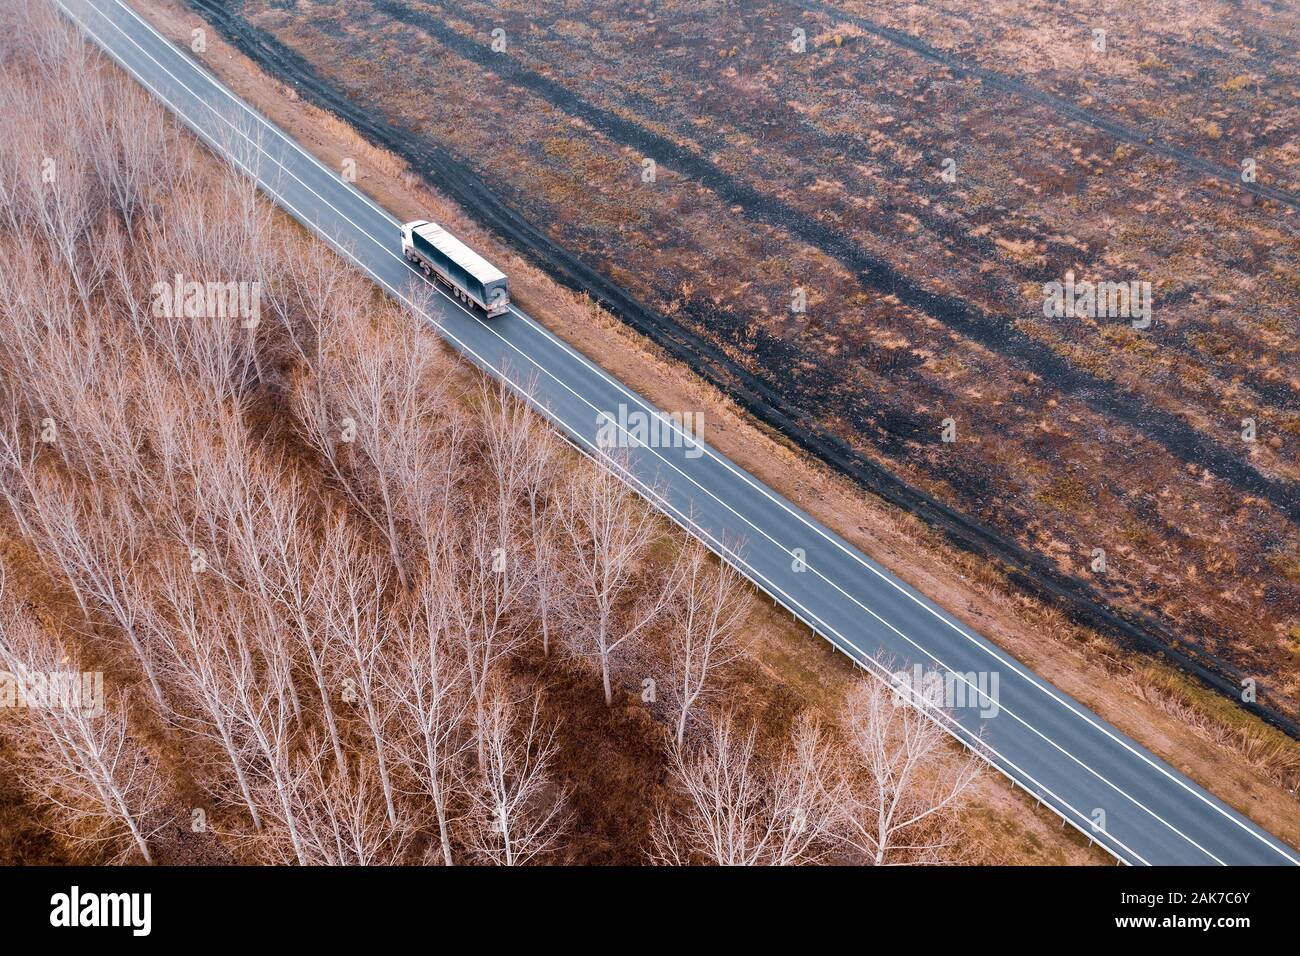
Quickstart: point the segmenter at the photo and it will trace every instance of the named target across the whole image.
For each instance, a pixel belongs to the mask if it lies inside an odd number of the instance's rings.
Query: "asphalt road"
[[[757,586],[869,670],[912,671],[948,676],[956,697],[947,729],[1121,861],[1136,864],[1300,864],[1300,854],[1250,822],[929,600],[703,442],[693,445],[672,431],[673,442],[627,448],[625,477],[670,516],[743,571]],[[423,281],[403,259],[397,221],[255,113],[180,49],[167,41],[118,0],[59,0],[59,5],[97,43],[208,142],[258,178],[264,191],[397,298],[409,299],[412,284]],[[487,323],[441,292],[426,311],[429,324],[468,358],[523,392],[580,448],[594,454],[603,414],[635,427],[634,413],[657,414],[651,405],[518,310]]]

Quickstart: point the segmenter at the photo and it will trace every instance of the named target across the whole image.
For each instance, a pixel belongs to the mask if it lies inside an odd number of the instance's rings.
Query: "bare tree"
[[[59,832],[78,845],[112,847],[125,857],[133,848],[147,864],[154,861],[148,841],[159,825],[158,815],[164,802],[165,786],[150,755],[138,745],[129,730],[126,707],[121,697],[96,701],[82,699],[52,699],[36,702],[18,711],[27,728],[23,736],[28,751],[20,769],[23,777],[43,798]],[[40,679],[50,692],[65,673],[80,679],[74,655],[11,604],[0,579],[0,668],[29,682]]]
[[[387,731],[392,704],[382,692],[382,659],[395,628],[382,607],[382,597],[388,589],[389,572],[374,553],[340,529],[334,533],[339,560],[327,562],[328,575],[322,582],[320,593],[322,623],[333,635],[326,643],[339,649],[345,683],[345,701],[354,703],[370,736],[374,752],[374,766],[378,775],[389,823],[396,826],[398,818],[391,775]]]
[[[15,233],[32,230],[30,239],[43,238],[57,256],[66,256],[95,223],[103,201],[95,171],[96,145],[89,131],[96,116],[104,112],[107,97],[97,55],[90,50],[81,32],[67,29],[48,3],[14,0],[0,8],[0,41],[5,48],[0,57],[0,109],[5,117],[6,135],[0,142],[0,204],[6,225]],[[77,278],[80,302],[88,303],[99,265],[85,261]],[[62,83],[49,83],[50,76],[61,77]]]
[[[510,655],[522,638],[514,613],[528,592],[527,567],[497,536],[491,514],[477,508],[472,511],[458,543],[450,542],[437,563],[441,566],[436,578],[454,588],[446,601],[450,631],[459,642],[476,711],[480,717],[486,705],[489,688],[498,663]]]
[[[347,540],[346,520],[339,513],[328,517],[322,540],[316,545],[304,512],[306,505],[298,486],[268,500],[271,533],[263,539],[268,546],[258,581],[258,592],[271,598],[273,605],[262,606],[265,634],[285,624],[306,661],[319,702],[339,774],[346,774],[346,761],[338,723],[331,673],[341,632],[321,624],[328,615],[337,611],[333,589],[348,573],[346,563],[354,553]]]
[[[524,865],[554,848],[567,825],[566,793],[551,781],[550,768],[558,748],[555,728],[546,726],[542,719],[540,694],[534,694],[529,705],[511,701],[504,690],[497,684],[475,725],[485,759],[466,786],[472,802],[471,841],[479,857],[498,865]]]
[[[263,829],[262,814],[249,786],[250,765],[259,758],[255,739],[246,732],[248,718],[233,705],[241,698],[236,686],[259,680],[252,655],[227,639],[228,629],[222,618],[231,611],[213,606],[214,597],[205,597],[189,567],[182,569],[174,562],[158,562],[160,609],[147,615],[145,622],[162,652],[163,666],[172,694],[173,707],[165,714],[170,722],[212,745],[232,773],[238,800],[247,808],[255,832]],[[219,767],[205,778],[210,790],[223,795],[226,778]],[[206,748],[191,748],[191,758],[203,762]]]
[[[370,766],[363,762],[350,775],[331,772],[327,754],[331,748],[328,742],[311,738],[297,760],[298,771],[290,798],[299,824],[307,861],[313,865],[350,866],[380,866],[400,863],[409,843],[409,831],[396,827],[386,813],[383,796],[375,791],[371,782]]]
[[[428,798],[432,806],[441,860],[447,866],[453,865],[452,818],[459,789],[460,763],[474,745],[467,721],[470,703],[464,665],[455,660],[447,639],[448,593],[445,581],[422,579],[384,658],[390,664],[382,673],[384,693],[395,707],[389,737],[399,762],[414,782],[417,792]]]
[[[14,62],[33,66],[49,75],[58,75],[59,68],[84,45],[84,40],[77,32],[65,28],[54,6],[43,0],[14,0],[0,8],[0,55],[0,64]]]
[[[829,749],[815,723],[803,719],[797,724],[789,750],[774,762],[765,762],[756,751],[756,726],[741,732],[729,713],[713,720],[708,737],[694,750],[670,747],[673,782],[681,797],[680,809],[662,805],[652,824],[650,856],[657,863],[675,865],[700,862],[718,865],[787,865],[821,862],[830,850],[838,812],[834,795],[835,775]]]
[[[611,661],[620,647],[636,638],[656,621],[672,596],[672,582],[639,580],[637,576],[658,533],[657,518],[606,466],[583,469],[565,495],[564,526],[573,595],[566,626],[577,652],[595,659],[600,671],[606,705],[612,705]]]
[[[306,865],[309,861],[298,815],[300,809],[293,799],[296,774],[294,759],[295,720],[289,698],[282,688],[292,682],[292,675],[284,671],[285,659],[273,654],[264,657],[256,654],[253,647],[264,644],[264,636],[232,615],[226,637],[232,651],[229,661],[239,669],[227,685],[231,693],[228,705],[241,733],[248,736],[257,758],[251,762],[247,777],[253,800],[259,804],[262,818],[271,822],[265,829],[263,842],[274,848],[287,839],[288,849],[299,864]],[[250,672],[258,674],[260,679],[239,679]]]
[[[255,181],[230,171],[202,190],[206,200],[175,203],[171,213],[151,223],[150,241],[142,246],[142,272],[152,282],[172,282],[176,273],[189,280],[260,283],[272,245],[273,210],[260,198]],[[151,315],[148,327],[150,346],[210,414],[224,408],[245,411],[261,376],[257,349],[262,322],[253,323],[250,315],[197,316],[173,314]],[[221,218],[208,215],[210,207],[227,210]]]
[[[410,524],[415,530],[417,544],[420,548],[420,566],[427,571],[446,561],[455,548],[464,545],[463,532],[467,524],[464,503],[468,496],[464,488],[465,468],[464,460],[469,429],[461,414],[449,414],[444,427],[436,437],[436,443],[427,449],[421,462],[419,481],[404,490],[404,511]]]
[[[164,170],[168,154],[176,151],[177,143],[169,137],[164,115],[131,78],[122,73],[112,72],[97,78],[100,85],[98,93],[105,101],[104,108],[88,111],[92,166],[112,208],[128,232],[135,226],[146,199],[148,188]]]
[[[130,487],[137,486],[144,465],[140,456],[141,438],[132,427],[131,416],[135,360],[112,321],[99,310],[87,316],[75,308],[68,278],[52,267],[36,246],[16,255],[0,279],[0,315],[4,319],[0,333],[0,368],[8,375],[19,417],[41,425],[46,449],[61,456],[68,467],[92,479]]]
[[[553,434],[523,400],[511,394],[508,401],[513,403],[494,419],[494,431],[506,426],[504,430],[513,436],[508,445],[523,448],[518,456],[501,456],[519,462],[515,481],[497,481],[498,488],[511,487],[516,495],[521,490],[528,507],[527,538],[531,560],[530,583],[533,615],[541,631],[543,655],[550,655],[552,629],[557,618],[563,618],[561,604],[565,595],[562,552],[559,542],[563,532],[559,506],[552,499],[562,486],[558,480],[561,466],[558,445]]]
[[[165,784],[152,758],[135,744],[129,729],[126,706],[119,697],[106,702],[102,713],[94,717],[80,710],[41,710],[34,722],[42,741],[34,757],[27,760],[22,774],[59,822],[55,829],[76,844],[119,846],[126,837],[146,864],[155,862],[148,842],[163,824],[158,817],[165,800]]]
[[[202,523],[197,506],[200,471],[223,450],[231,457],[231,442],[245,446],[243,424],[229,411],[201,418],[191,413],[198,403],[190,400],[184,385],[173,378],[160,363],[145,360],[139,363],[136,382],[135,431],[147,442],[151,461],[138,483],[137,503],[151,509],[159,534],[171,534],[177,544],[196,545],[194,527]]]
[[[278,614],[276,603],[245,599],[248,594],[219,576],[174,562],[158,562],[161,615],[151,621],[165,647],[168,672],[176,689],[175,723],[217,743],[230,766],[240,801],[246,804],[258,835],[256,843],[277,859],[287,854],[300,863],[309,862],[293,793],[298,771],[295,761],[297,733],[300,723],[293,702],[293,660],[285,651],[282,635],[293,626]],[[209,789],[220,798],[229,790],[228,782],[216,777]]]
[[[690,714],[705,695],[710,676],[741,654],[734,642],[736,632],[749,610],[749,594],[746,582],[730,565],[721,562],[714,568],[711,556],[702,545],[692,542],[680,558],[682,584],[671,607],[673,625],[669,633],[669,650],[672,680],[670,690],[676,716],[675,740],[679,748],[683,745]]]
[[[255,620],[262,641],[259,653],[276,659],[270,673],[292,675],[297,670],[300,652],[308,645],[317,656],[312,675],[323,671],[322,652],[313,640],[302,637],[311,626],[309,603],[314,568],[309,551],[311,532],[307,494],[300,477],[282,460],[252,442],[240,417],[228,411],[216,414],[213,429],[199,428],[193,417],[168,438],[179,477],[173,487],[186,496],[157,499],[161,522],[190,559],[194,573],[219,580],[247,598],[246,626]],[[295,720],[304,712],[295,681],[280,681],[275,688],[289,700]]]
[[[85,252],[92,243],[92,229],[107,203],[92,163],[96,150],[86,130],[85,116],[94,106],[94,95],[87,92],[88,86],[99,82],[89,52],[82,46],[64,67],[68,81],[55,90],[47,90],[38,107],[41,111],[38,138],[30,157],[43,157],[37,165],[38,173],[27,178],[31,192],[28,206],[38,236],[42,239],[74,286],[81,313],[91,312],[92,298],[103,275],[104,263]]]
[[[553,442],[544,425],[523,399],[484,376],[480,381],[479,408],[483,421],[484,455],[494,482],[497,532],[502,539],[514,536],[522,500],[526,497],[530,506],[530,517],[534,516],[554,461]]]
[[[315,249],[311,255],[304,255],[298,237],[288,237],[275,248],[276,258],[271,282],[263,295],[264,310],[280,323],[288,335],[288,352],[309,367],[319,368],[323,360],[322,350],[339,339],[339,326],[355,320],[372,295],[372,287],[364,277],[343,263],[326,248]]]
[[[563,548],[557,538],[562,532],[561,525],[554,511],[546,511],[532,521],[532,529],[529,537],[531,565],[527,576],[528,594],[532,615],[541,633],[543,654],[549,656],[552,642],[552,634],[558,622],[574,612],[565,608],[564,603],[571,593],[562,563],[564,556]]]
[[[139,663],[151,689],[155,705],[162,711],[165,705],[152,650],[138,625],[141,586],[136,564],[143,548],[142,531],[138,518],[108,486],[96,483],[85,490],[84,500],[68,480],[40,467],[0,430],[0,468],[9,465],[9,478],[21,485],[21,490],[0,479],[0,485],[21,528],[53,573],[70,587],[87,622],[102,620],[121,635]]]
[[[978,761],[968,753],[945,753],[948,736],[937,721],[944,718],[944,713],[894,701],[892,691],[882,682],[874,679],[863,682],[851,695],[843,723],[852,746],[851,758],[857,766],[848,785],[838,791],[842,809],[844,840],[876,865],[939,862],[949,844],[944,835],[944,823],[950,823],[978,772]]]
[[[339,338],[322,351],[319,365],[305,373],[294,394],[296,419],[306,439],[314,446],[343,491],[383,536],[403,586],[409,586],[408,544],[403,534],[403,522],[414,520],[429,491],[423,484],[434,461],[443,424],[439,413],[445,403],[446,364],[431,340],[408,327],[371,329],[365,315],[359,312],[338,325]]]

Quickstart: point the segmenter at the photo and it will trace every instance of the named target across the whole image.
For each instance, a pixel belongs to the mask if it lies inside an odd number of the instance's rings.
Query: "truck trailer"
[[[442,227],[430,221],[417,220],[403,224],[401,228],[404,253],[407,259],[423,271],[426,276],[437,279],[449,287],[456,298],[480,309],[490,318],[508,312],[510,303],[507,276]]]

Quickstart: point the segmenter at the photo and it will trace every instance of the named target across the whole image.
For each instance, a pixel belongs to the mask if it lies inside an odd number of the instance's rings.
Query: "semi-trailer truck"
[[[437,279],[447,285],[457,299],[480,309],[490,318],[508,312],[510,303],[507,276],[442,227],[430,221],[417,220],[403,224],[401,228],[404,255],[428,277]]]

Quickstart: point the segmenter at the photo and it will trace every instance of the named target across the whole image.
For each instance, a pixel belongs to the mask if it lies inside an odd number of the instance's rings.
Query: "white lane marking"
[[[813,525],[803,516],[794,511],[783,502],[773,496],[769,490],[755,483],[753,479],[738,470],[729,462],[713,453],[711,449],[706,449],[710,452],[710,457],[744,480],[771,500],[822,536],[877,575],[925,609],[961,634],[967,639],[971,641],[978,647],[998,660],[1033,686],[1047,694],[1060,704],[1098,729],[1155,768],[1188,791],[1247,831],[1253,834],[1272,849],[1294,862],[1298,862],[1270,842],[1229,814],[1224,813],[1223,809],[1206,800],[1205,796],[1191,789],[1184,783],[1162,767],[1154,763],[1144,755],[1135,750],[1124,741],[1117,738],[1104,727],[1099,726],[1075,708],[1055,695],[1047,691],[1035,680],[1029,677],[1016,666],[1005,661],[1001,656],[994,653],[980,641],[976,640],[955,624],[950,621],[903,588],[866,562],[862,558],[846,548],[841,544],[828,536],[823,530]],[[200,103],[205,106],[224,123],[229,126],[237,133],[242,136],[258,151],[268,158],[290,176],[332,210],[341,218],[377,245],[387,254],[396,260],[401,261],[401,258],[397,256],[382,243],[370,234],[317,192],[290,170],[277,158],[262,148],[259,142],[254,140],[247,132],[238,127],[227,118],[213,108],[210,104],[153,57],[149,52],[145,50],[122,30],[120,26],[113,21],[102,11],[92,7],[132,44],[170,76],[188,92]],[[1062,753],[1081,767],[1087,770],[1094,776],[1128,799],[1136,806],[1140,807],[1155,819],[1180,836],[1190,844],[1195,846],[1216,862],[1223,863],[1210,852],[1161,817],[1150,808],[1139,802],[1099,773],[1032,726],[1017,714],[1004,707],[1000,707],[1014,717],[1021,724]],[[447,336],[456,340],[458,345],[465,351],[473,356],[477,362],[492,374],[499,374],[519,393],[529,398],[531,404],[538,404],[531,400],[531,396],[527,395],[527,390],[509,379],[504,374],[499,372],[490,365],[480,356],[445,329],[442,325],[412,303],[378,276],[373,273],[358,260],[348,250],[347,255],[355,261],[365,271],[371,274],[373,278],[389,289],[395,296],[405,302],[416,311],[424,314],[425,318],[442,330]],[[630,392],[620,383],[610,377],[597,367],[592,365],[583,357],[571,349],[564,343],[552,336],[543,329],[539,329],[533,320],[517,310],[511,310],[531,328],[541,331],[549,339],[559,345],[588,367],[595,371],[608,382],[612,384],[620,391],[632,398],[648,410],[659,415],[657,410],[646,404],[642,398]],[[779,549],[789,554],[788,548],[778,542],[751,521],[738,513],[732,508],[707,489],[703,488],[697,481],[684,473],[675,465],[661,455],[654,449],[647,449],[656,457],[706,494],[711,497],[727,510],[732,512],[738,519],[752,527],[770,541]],[[870,614],[905,641],[913,646],[919,651],[929,657],[936,663],[948,670],[954,670],[948,667],[934,655],[919,645],[909,637],[864,605],[853,596],[847,593],[834,582],[827,578],[815,569],[811,569],[824,581],[851,601]],[[274,132],[296,152],[312,162],[323,171],[329,173],[331,180],[337,181],[337,175],[323,166],[291,140],[286,137],[266,120],[244,107],[262,125],[269,127]],[[503,338],[496,330],[492,330],[493,334],[506,346],[522,355],[564,388],[585,404],[595,410],[594,406],[565,383],[561,381],[552,373],[538,364],[522,352],[518,347]],[[476,318],[474,314],[463,308],[453,299],[440,289],[436,290],[468,315]],[[669,508],[675,510],[671,504],[662,500],[656,495],[646,495],[651,500]],[[553,419],[564,428],[569,429],[568,425],[546,410],[547,416]],[[344,183],[347,192],[351,195],[359,196],[372,205],[367,197],[355,191],[347,188]],[[172,106],[177,113],[182,112],[154,89],[155,94]],[[695,534],[699,535],[703,530],[691,520],[691,525],[696,529]],[[228,149],[216,144],[214,139],[213,145],[223,152],[230,153]],[[140,81],[153,90],[152,86],[137,76]],[[205,71],[195,70],[202,76],[207,79]],[[238,102],[228,91],[222,90],[231,98]],[[390,216],[386,216],[392,223],[398,222]],[[174,47],[168,43],[168,48],[174,51]],[[822,623],[826,630],[833,630]],[[323,233],[318,222],[317,229]],[[1077,809],[1070,807],[1074,812],[1078,813]],[[843,640],[843,635],[835,634]],[[131,69],[122,65],[135,75]],[[1014,766],[1009,760],[1005,762]],[[972,688],[978,693],[978,688]],[[711,535],[706,534],[707,537],[712,538]],[[1007,759],[997,755],[1005,761]],[[990,751],[997,753],[989,747]],[[747,561],[745,567],[749,567]],[[815,618],[817,615],[809,615]],[[490,329],[490,323],[487,324]]]

